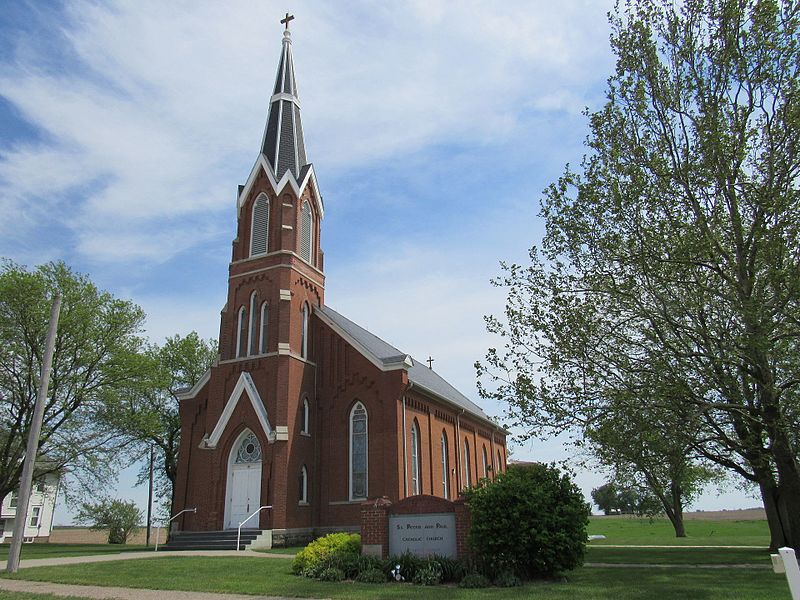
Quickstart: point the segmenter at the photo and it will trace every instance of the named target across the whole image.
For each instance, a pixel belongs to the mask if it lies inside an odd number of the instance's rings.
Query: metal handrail
[[[184,509],[172,517],[167,521],[166,525],[168,525],[176,518],[186,512],[190,512],[197,513],[197,507],[189,509]],[[156,539],[155,543],[154,552],[158,551],[158,544],[160,536],[160,525],[157,525],[156,530]]]
[[[242,527],[245,523],[265,509],[270,509],[272,508],[271,504],[266,506],[262,506],[260,507],[243,521],[239,525],[237,533],[237,551],[241,550],[240,543],[241,531]]]

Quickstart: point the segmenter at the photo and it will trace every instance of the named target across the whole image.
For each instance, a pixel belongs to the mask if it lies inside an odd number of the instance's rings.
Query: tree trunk
[[[782,443],[773,444],[773,450],[778,476],[778,484],[777,507],[785,538],[783,543],[796,550],[800,550],[800,474],[796,460],[788,443],[784,439]],[[778,436],[785,438],[785,434]]]
[[[774,551],[781,547],[785,546],[785,538],[782,521],[779,513],[777,500],[778,492],[777,487],[771,476],[767,479],[759,479],[759,486],[770,533],[770,550]]]

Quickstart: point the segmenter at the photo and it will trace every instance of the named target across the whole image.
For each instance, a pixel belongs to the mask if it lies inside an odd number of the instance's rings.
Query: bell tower
[[[325,211],[312,164],[307,159],[287,14],[279,62],[260,149],[249,177],[237,192],[237,235],[233,242],[226,305],[221,314],[220,337],[220,397],[224,399],[237,393],[233,386],[243,376],[252,381],[255,390],[249,397],[257,396],[273,431],[259,440],[263,449],[260,502],[275,507],[261,518],[261,526],[276,529],[311,526],[311,509],[297,500],[287,503],[297,493],[297,473],[306,473],[310,482],[314,477],[314,446],[303,425],[308,418],[309,407],[316,402],[315,379],[317,366],[311,325],[313,311],[324,303],[323,253],[320,246],[321,222]],[[225,499],[227,515],[237,492],[228,492]],[[259,430],[247,419],[249,430]]]

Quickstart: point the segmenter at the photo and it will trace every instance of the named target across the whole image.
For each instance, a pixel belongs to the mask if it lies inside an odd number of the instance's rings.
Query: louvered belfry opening
[[[291,33],[287,30],[284,34],[282,51],[272,97],[270,101],[269,113],[262,148],[262,152],[272,168],[276,181],[280,180],[287,171],[291,171],[295,178],[299,178],[301,169],[308,164],[303,135],[291,45]]]
[[[269,210],[269,199],[265,194],[261,194],[255,201],[253,209],[252,235],[251,242],[251,256],[266,253],[268,248]]]

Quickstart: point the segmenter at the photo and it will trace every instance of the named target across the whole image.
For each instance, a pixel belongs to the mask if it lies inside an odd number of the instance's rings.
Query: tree
[[[138,354],[142,342],[138,336],[145,316],[139,307],[97,289],[86,276],[74,273],[63,263],[49,263],[31,271],[5,260],[0,271],[0,499],[18,487],[29,428],[35,403],[52,295],[59,289],[63,298],[53,358],[50,389],[45,408],[39,451],[44,458],[38,464],[35,476],[68,470],[80,489],[90,489],[95,483],[104,484],[112,476],[114,458],[121,442],[116,433],[104,425],[98,417],[103,408],[103,393],[137,377],[141,366]]]
[[[133,501],[125,501],[118,499],[104,499],[94,503],[82,503],[76,517],[77,522],[91,524],[91,530],[109,529],[108,544],[125,544],[129,536],[137,531],[142,520],[143,514]]]
[[[759,485],[770,525],[772,544],[800,547],[800,470],[797,447],[800,320],[800,208],[797,173],[800,168],[800,55],[797,2],[789,0],[689,0],[679,4],[656,0],[629,0],[611,18],[611,43],[618,60],[603,109],[589,115],[591,131],[580,173],[570,169],[546,191],[541,210],[548,228],[540,250],[532,249],[530,266],[507,265],[499,284],[510,287],[505,323],[489,318],[489,328],[507,338],[503,351],[491,350],[478,372],[496,383],[483,393],[509,401],[520,425],[551,432],[591,427],[617,394],[637,394],[636,379],[658,381],[674,393],[648,399],[657,410],[697,415],[698,430],[691,446],[699,455]]]
[[[159,495],[169,499],[172,507],[180,441],[181,422],[178,410],[178,393],[194,386],[211,366],[217,357],[216,343],[212,340],[202,340],[195,331],[184,337],[177,335],[167,339],[163,346],[151,346],[143,353],[147,366],[142,377],[130,381],[128,385],[110,390],[107,398],[105,420],[124,437],[130,440],[140,456],[147,454],[151,445],[155,448],[159,468],[157,474]],[[139,483],[148,478],[149,464],[145,464],[140,472]]]

